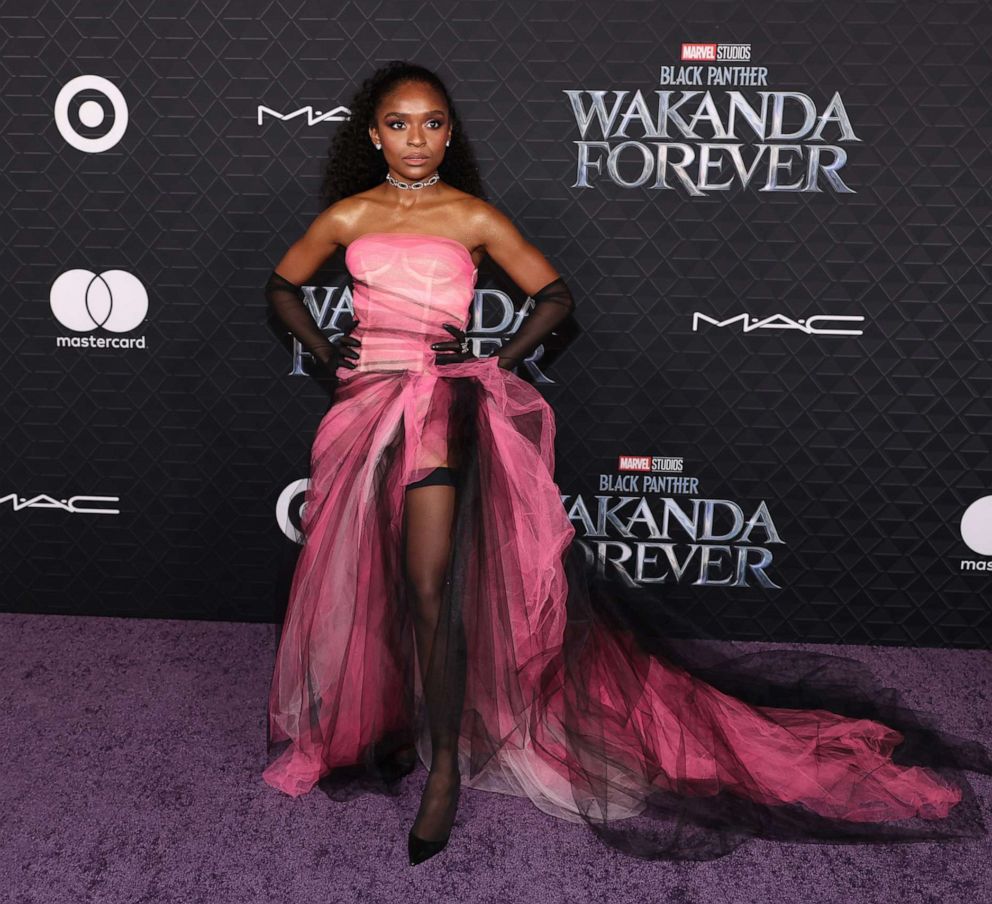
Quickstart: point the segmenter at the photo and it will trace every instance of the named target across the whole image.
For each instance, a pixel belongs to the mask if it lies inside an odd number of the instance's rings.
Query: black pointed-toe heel
[[[446,845],[451,833],[440,840],[425,840],[416,835],[410,830],[408,837],[408,850],[410,865],[417,865],[439,853]]]
[[[416,865],[432,857],[444,849],[448,842],[454,822],[454,817],[459,801],[461,789],[460,783],[455,785],[448,807],[449,821],[449,829],[443,838],[436,840],[426,840],[415,834],[411,827],[408,836],[408,849],[410,865]]]

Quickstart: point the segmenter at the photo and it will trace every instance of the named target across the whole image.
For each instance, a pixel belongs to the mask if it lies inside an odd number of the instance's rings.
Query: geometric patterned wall
[[[327,145],[359,80],[390,59],[415,59],[444,77],[475,148],[489,196],[564,275],[576,299],[575,334],[566,348],[528,373],[558,414],[557,482],[588,548],[647,564],[631,575],[710,618],[725,637],[992,648],[992,293],[990,289],[990,31],[987,3],[530,3],[526,14],[497,3],[180,3],[130,2],[103,19],[66,3],[5,4],[0,14],[5,149],[2,265],[4,278],[2,518],[3,610],[272,622],[281,618],[298,547],[291,529],[314,430],[330,401],[321,384],[301,373],[267,319],[262,287],[276,261],[319,211],[317,193]],[[765,520],[746,538],[650,537],[644,514],[704,506],[712,499],[718,528],[733,510]],[[763,94],[797,138],[757,136],[740,107],[731,134],[721,134],[734,96],[759,109]],[[523,300],[489,260],[477,282],[482,305]],[[312,281],[316,292],[347,292],[349,279],[339,252]],[[685,42],[716,42],[732,61],[681,60]],[[740,556],[752,563],[768,557],[739,587],[722,582]],[[801,183],[818,159],[817,191],[763,189]],[[644,457],[653,471],[625,470],[622,456]],[[605,119],[580,125],[598,95]],[[752,85],[713,81],[732,72],[750,74]],[[596,530],[600,506],[618,511]],[[680,84],[698,66],[705,84]]]

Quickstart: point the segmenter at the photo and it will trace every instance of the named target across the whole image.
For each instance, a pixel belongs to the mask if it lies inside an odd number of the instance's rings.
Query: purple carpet
[[[87,902],[254,904],[286,902],[459,902],[581,902],[699,904],[819,904],[823,902],[906,904],[992,904],[992,842],[876,846],[780,844],[755,839],[721,860],[702,863],[653,863],[625,858],[602,845],[584,827],[550,818],[522,799],[469,790],[463,795],[451,842],[439,856],[415,868],[407,864],[405,842],[426,773],[420,766],[396,798],[368,797],[337,804],[318,791],[294,801],[261,781],[265,755],[265,702],[279,626],[231,623],[32,615],[0,613],[0,743],[6,768],[0,782],[0,900],[14,904],[81,904]],[[941,715],[941,727],[992,746],[992,651],[815,646],[870,663],[881,679],[904,692],[907,704]],[[992,778],[969,774],[988,822],[992,826]]]

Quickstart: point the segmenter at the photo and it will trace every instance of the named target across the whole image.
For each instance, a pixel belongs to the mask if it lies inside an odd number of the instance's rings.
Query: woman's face
[[[450,117],[443,98],[432,86],[418,82],[407,82],[397,86],[383,98],[376,113],[374,126],[368,130],[373,142],[382,144],[381,151],[393,177],[405,181],[416,181],[427,177],[437,169],[443,159],[446,143],[451,134]]]

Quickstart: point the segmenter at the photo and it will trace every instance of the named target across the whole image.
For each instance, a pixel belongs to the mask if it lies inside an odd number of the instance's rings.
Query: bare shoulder
[[[494,248],[503,248],[522,247],[528,243],[512,220],[495,206],[481,199],[475,198],[472,210],[472,231],[478,238],[478,244],[485,246],[491,253]]]
[[[369,214],[369,209],[375,203],[362,192],[339,200],[325,208],[314,220],[311,229],[316,231],[329,244],[349,244],[355,234],[361,232],[361,223]]]
[[[462,233],[460,239],[471,248],[478,249],[485,245],[485,225],[486,209],[490,207],[485,201],[472,194],[448,186],[448,196],[442,209],[440,220],[449,224],[458,224],[458,231]]]

